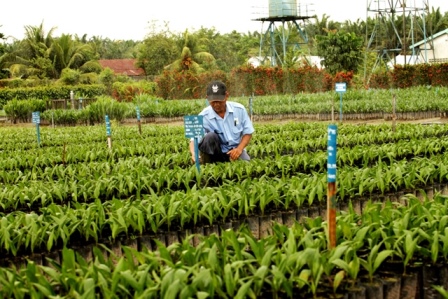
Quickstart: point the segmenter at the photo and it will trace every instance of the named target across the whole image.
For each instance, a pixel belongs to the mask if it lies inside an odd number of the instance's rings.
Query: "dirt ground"
[[[448,123],[448,118],[444,117],[439,117],[435,118],[429,118],[410,120],[396,120],[396,123],[429,124],[443,124]],[[309,120],[289,118],[284,119],[264,120],[254,120],[253,123],[256,124],[277,124],[293,122],[318,122],[315,120]],[[342,123],[345,124],[352,124],[356,125],[367,124],[382,124],[387,123],[391,125],[393,124],[393,120],[377,119],[372,119],[370,120],[343,120]],[[156,122],[141,122],[142,125],[155,124],[153,125],[183,126],[184,124],[182,118],[177,118],[175,119],[166,119],[156,120]],[[21,123],[13,124],[5,119],[0,120],[0,127],[35,127],[35,124],[29,123]],[[122,125],[130,126],[137,125],[137,119],[130,119],[122,123]],[[41,124],[42,127],[47,127],[51,125],[45,124]],[[340,124],[339,120],[333,123]],[[321,122],[332,123],[329,121],[323,121]]]
[[[448,118],[443,118],[439,117],[437,118],[430,118],[410,120],[396,120],[396,124],[400,123],[419,124],[443,124],[448,123]],[[367,124],[383,124],[387,123],[391,125],[393,124],[393,120],[375,119],[369,120],[343,120],[342,123],[345,124],[352,124],[356,125]],[[254,123],[259,123],[266,124],[270,123],[275,124],[281,123],[296,122],[316,122],[316,120],[311,120],[289,119],[283,120],[259,121],[254,121]],[[340,124],[339,120],[333,123]],[[329,121],[323,121],[321,122],[332,123]]]
[[[396,120],[396,123],[401,123],[420,124],[441,124],[448,123],[448,118],[429,118],[427,119],[407,120]],[[378,119],[374,120],[368,120],[362,121],[364,120],[343,121],[343,123],[358,124],[381,124],[388,123],[392,125],[393,121],[391,120]]]

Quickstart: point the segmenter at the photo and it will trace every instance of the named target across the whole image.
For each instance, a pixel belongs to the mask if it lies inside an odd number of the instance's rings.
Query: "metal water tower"
[[[403,59],[404,64],[413,63],[418,54],[427,62],[423,53],[416,53],[416,47],[410,47],[422,40],[427,40],[427,35],[425,25],[425,18],[429,10],[429,5],[428,0],[367,0],[367,17],[374,20],[374,26],[371,28],[367,27],[367,36],[368,40],[366,48],[366,53],[375,52],[377,57],[373,68],[374,70],[382,64],[387,68],[387,61],[393,61],[395,66],[395,59],[400,54]]]
[[[309,15],[308,5],[300,5],[297,0],[269,0],[269,15],[267,16],[257,18],[253,21],[261,21],[263,25],[266,21],[268,23],[268,27],[265,32],[263,29],[260,39],[260,56],[265,61],[270,59],[270,65],[273,66],[283,65],[286,60],[287,51],[289,47],[299,48],[301,43],[302,45],[308,43],[308,38],[306,32],[304,31],[305,23],[308,19],[316,17]],[[290,41],[290,35],[297,31],[300,40]],[[278,28],[277,24],[281,24]],[[300,26],[298,22],[301,22]]]

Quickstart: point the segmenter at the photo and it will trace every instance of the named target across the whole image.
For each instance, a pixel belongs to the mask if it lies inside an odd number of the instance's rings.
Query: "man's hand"
[[[238,148],[234,148],[227,152],[227,155],[229,155],[230,160],[233,161],[237,160],[241,155],[242,154],[242,150]]]
[[[193,163],[197,162],[195,160],[195,153],[194,142],[192,141],[190,141],[189,146],[190,153],[191,155],[191,159]]]
[[[240,144],[236,147],[226,153],[229,155],[230,161],[233,161],[238,160],[246,146],[248,145],[250,140],[251,140],[252,135],[250,134],[245,134],[247,135],[243,135]]]

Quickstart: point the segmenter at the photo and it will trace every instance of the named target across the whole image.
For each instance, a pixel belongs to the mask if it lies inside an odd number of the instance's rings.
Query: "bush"
[[[133,98],[139,95],[144,94],[154,95],[156,92],[156,83],[142,80],[143,81],[135,81],[123,83],[121,82],[115,82],[112,87],[113,93],[114,98],[120,101],[124,101],[129,102],[133,101]]]
[[[88,124],[88,111],[84,109],[85,110],[69,110],[57,109],[55,110],[47,110],[41,114],[41,118],[47,121],[51,124],[58,125],[63,125],[74,126],[78,124],[83,124],[81,123]]]
[[[91,73],[85,73],[80,75],[79,82],[81,84],[97,84],[99,81],[99,75],[93,72]]]
[[[3,107],[7,117],[13,121],[13,123],[17,123],[17,121],[24,122],[28,122],[31,120],[32,112],[38,111],[44,113],[46,105],[44,100],[37,99],[23,100],[19,100],[15,99],[10,101]]]
[[[114,119],[118,121],[122,121],[127,113],[129,107],[126,103],[122,103],[118,102],[112,98],[107,96],[99,96],[97,101],[93,103],[86,107],[90,124],[100,123],[104,122],[105,115],[108,115],[111,120]]]
[[[112,90],[112,85],[116,78],[115,74],[112,69],[108,68],[103,69],[100,74],[99,77],[100,83],[104,84],[106,88],[106,92],[109,94],[111,94]]]
[[[60,83],[67,85],[75,85],[79,83],[81,74],[80,71],[68,68],[64,68],[66,69],[63,69],[59,80],[57,81]]]
[[[13,99],[28,99],[32,98],[47,99],[70,99],[70,91],[72,90],[76,93],[82,94],[84,98],[94,98],[105,93],[105,86],[97,84],[98,85],[84,85],[68,86],[64,85],[42,86],[37,87],[33,88],[13,88],[15,89],[6,88],[0,89],[0,109],[9,101]]]

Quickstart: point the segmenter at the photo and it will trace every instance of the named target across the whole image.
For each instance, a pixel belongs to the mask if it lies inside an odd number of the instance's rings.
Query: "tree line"
[[[83,83],[94,83],[101,75],[102,69],[97,60],[131,58],[136,59],[138,67],[143,68],[149,80],[160,74],[165,70],[186,71],[197,73],[220,70],[228,73],[234,68],[247,64],[250,57],[258,56],[262,53],[268,53],[273,46],[281,52],[280,32],[275,36],[274,44],[264,44],[265,49],[260,48],[260,41],[266,33],[257,31],[244,33],[235,31],[223,35],[214,28],[202,28],[194,31],[186,30],[180,33],[172,32],[167,22],[160,24],[151,21],[149,31],[142,41],[126,40],[113,40],[96,36],[63,34],[59,36],[54,36],[55,27],[47,31],[43,23],[36,26],[28,25],[24,27],[25,33],[24,39],[7,42],[7,32],[0,34],[0,79],[59,80],[63,78],[83,78]],[[323,59],[322,63],[328,72],[350,71],[357,72],[362,68],[368,41],[372,39],[373,28],[378,24],[378,19],[369,17],[365,20],[338,22],[333,21],[325,15],[310,19],[303,23],[303,31],[307,39],[287,23],[276,31],[284,30],[288,32],[288,42],[298,46],[289,48],[282,62],[283,67],[297,67],[307,61],[298,58],[316,54]],[[413,28],[426,28],[426,37],[448,28],[448,12],[442,13],[439,8],[432,8],[424,18],[408,16],[394,19],[375,33],[376,42],[372,50],[377,51],[403,43],[409,45],[412,39],[418,41],[423,40],[423,32],[416,30],[410,34],[411,24],[416,24]],[[390,32],[403,27],[401,39]]]

